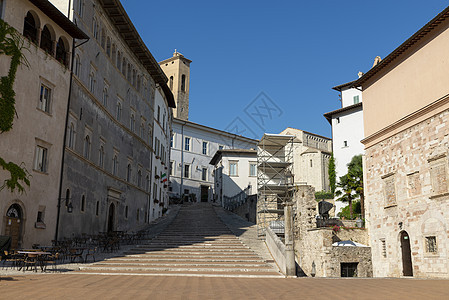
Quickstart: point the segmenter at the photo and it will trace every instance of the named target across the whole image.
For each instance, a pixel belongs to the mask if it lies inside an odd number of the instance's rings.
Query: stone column
[[[287,201],[284,206],[284,227],[285,235],[286,257],[286,277],[292,276],[296,276],[295,256],[294,252],[293,241],[293,228],[292,215],[292,211],[293,201]]]

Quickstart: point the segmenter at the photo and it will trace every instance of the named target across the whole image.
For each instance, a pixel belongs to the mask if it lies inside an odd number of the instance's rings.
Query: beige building
[[[328,165],[332,150],[332,140],[328,138],[294,128],[288,127],[279,134],[284,135],[291,135],[295,136],[293,144],[293,164],[294,184],[307,184],[313,186],[316,191],[329,191]]]
[[[3,217],[0,223],[0,234],[12,236],[12,248],[30,247],[35,243],[50,245],[55,233],[57,209],[65,124],[69,93],[71,53],[73,38],[84,39],[88,37],[46,0],[16,0],[12,1],[0,1],[0,17],[24,36],[26,50],[23,50],[30,67],[22,66],[18,68],[14,85],[17,117],[14,121],[12,130],[0,134],[0,152],[3,159],[24,165],[30,174],[30,188],[23,194],[12,193],[5,188],[0,193],[0,213]],[[0,55],[0,68],[3,77],[9,68],[10,59],[4,55]],[[1,170],[0,177],[4,178],[9,175]]]
[[[449,241],[448,237],[449,211],[448,159],[449,149],[449,87],[446,82],[449,77],[449,61],[446,56],[449,45],[449,8],[447,8],[396,49],[357,81],[353,85],[363,87],[364,124],[365,138],[362,142],[366,147],[365,168],[365,192],[366,218],[372,247],[374,276],[382,276],[449,277]]]

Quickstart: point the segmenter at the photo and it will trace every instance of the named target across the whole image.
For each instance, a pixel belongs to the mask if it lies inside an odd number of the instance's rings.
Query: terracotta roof
[[[57,8],[53,4],[46,0],[28,0],[38,8],[46,15],[71,36],[78,39],[89,39],[88,35],[87,35],[72,22]]]
[[[168,79],[151,53],[143,41],[140,36],[119,0],[99,0],[100,3],[111,22],[115,26],[122,38],[130,49],[148,71],[155,81],[157,83],[161,86],[167,98],[170,107],[176,107],[173,95],[167,84]]]
[[[360,86],[372,77],[377,73],[383,69],[400,56],[408,49],[414,45],[423,38],[435,29],[439,25],[444,21],[449,18],[449,6],[445,9],[429,22],[398,47],[392,52],[384,59],[374,67],[372,68],[360,78],[353,83],[351,87],[356,87]]]
[[[323,114],[323,115],[328,121],[332,126],[331,121],[333,115],[343,112],[355,109],[360,107],[362,110],[363,108],[362,102],[359,102],[359,103],[348,106]]]

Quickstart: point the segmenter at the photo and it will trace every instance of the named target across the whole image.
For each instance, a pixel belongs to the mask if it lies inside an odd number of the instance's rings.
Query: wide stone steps
[[[218,276],[225,277],[284,277],[269,264],[258,256],[254,251],[240,241],[221,221],[210,204],[201,204],[182,206],[175,220],[160,234],[153,239],[141,241],[143,243],[123,252],[123,256],[111,258],[91,264],[85,265],[80,268],[80,273],[89,274],[167,276],[209,276],[214,277]]]

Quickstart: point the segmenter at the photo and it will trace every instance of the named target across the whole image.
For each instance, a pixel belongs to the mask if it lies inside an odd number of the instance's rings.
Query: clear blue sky
[[[261,136],[263,132],[278,133],[287,127],[293,127],[330,137],[332,130],[322,114],[339,108],[338,93],[331,87],[357,79],[357,71],[367,72],[378,54],[382,59],[445,8],[449,3],[442,0],[393,0],[363,1],[358,0],[296,1],[177,1],[151,1],[121,0],[135,26],[155,58],[159,61],[171,57],[175,49],[191,60],[190,105],[189,120],[219,129],[233,130],[228,124],[239,121],[239,128],[247,127],[247,136]],[[277,110],[270,111],[271,117],[262,108],[258,111],[266,116],[263,121],[245,114],[245,108],[249,105],[248,111],[262,103],[260,98],[252,102],[263,91],[277,106]]]

